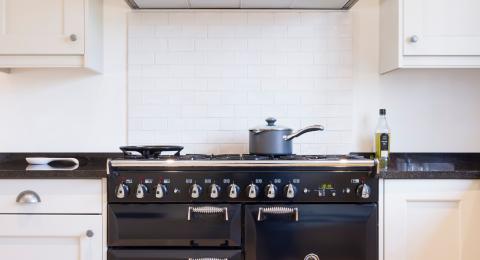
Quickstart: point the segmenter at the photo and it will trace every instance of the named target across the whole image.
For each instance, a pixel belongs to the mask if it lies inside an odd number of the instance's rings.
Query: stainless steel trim
[[[337,168],[356,167],[371,167],[375,166],[375,161],[366,159],[364,160],[340,160],[313,160],[309,161],[297,160],[265,160],[261,161],[251,160],[241,160],[237,161],[233,160],[215,161],[216,160],[198,161],[193,161],[187,160],[183,161],[171,160],[166,160],[162,161],[158,160],[110,160],[111,166],[116,167],[213,167],[283,167],[287,166],[296,167],[333,167]]]
[[[299,220],[299,212],[298,208],[280,207],[277,206],[273,207],[265,207],[267,208],[260,207],[258,210],[257,222],[263,221],[262,214],[273,214],[277,215],[286,214],[292,214],[294,215],[294,219],[297,223]]]
[[[111,165],[111,161],[113,161],[109,158],[108,158],[106,163],[107,175],[107,176],[110,175],[110,167],[109,166]]]
[[[192,206],[188,207],[187,218],[188,221],[191,221],[191,217],[192,213],[207,214],[224,214],[225,216],[225,221],[228,221],[229,219],[228,208],[226,207],[216,207],[210,206],[194,207],[190,207]]]

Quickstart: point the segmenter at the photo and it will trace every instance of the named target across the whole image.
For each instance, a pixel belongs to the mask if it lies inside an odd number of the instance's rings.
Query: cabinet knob
[[[410,42],[415,43],[419,41],[419,37],[416,35],[414,35],[410,37]]]
[[[94,236],[94,232],[91,230],[87,230],[86,232],[86,236],[90,238]]]
[[[71,34],[70,37],[69,37],[72,42],[73,42],[77,41],[78,38],[76,34]]]

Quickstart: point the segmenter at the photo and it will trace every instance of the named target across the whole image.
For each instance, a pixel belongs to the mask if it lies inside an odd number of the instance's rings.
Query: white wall
[[[480,111],[480,70],[456,70],[436,69],[400,70],[384,75],[379,75],[378,50],[379,0],[362,0],[353,8],[352,13],[354,48],[354,87],[355,91],[354,114],[354,141],[353,150],[360,151],[372,151],[372,136],[377,120],[378,108],[383,107],[387,109],[388,121],[392,130],[392,151],[397,152],[480,152],[480,121],[478,115]]]
[[[118,146],[126,143],[126,30],[126,12],[131,11],[123,1],[115,0],[104,0],[104,53],[105,63],[104,74],[96,74],[82,69],[18,69],[9,74],[0,73],[0,152],[40,152],[47,151],[52,152],[81,151],[117,151]]]
[[[314,124],[324,124],[327,131],[308,133],[294,140],[294,151],[299,154],[348,153],[351,149],[352,123],[352,45],[351,16],[349,12],[309,11],[172,11],[138,12],[129,15],[129,143],[136,145],[157,143],[184,145],[186,153],[248,153],[248,128],[265,124],[265,117],[276,116],[278,125],[285,125],[296,129]]]
[[[29,151],[116,151],[118,146],[126,142],[126,14],[129,10],[123,1],[115,0],[105,0],[105,74],[99,75],[80,70],[18,70],[10,74],[0,74],[0,152]],[[449,151],[480,152],[480,121],[477,116],[480,109],[480,70],[408,70],[394,72],[385,76],[378,75],[378,0],[360,0],[352,11],[354,72],[353,88],[354,94],[353,111],[352,151],[371,151],[371,134],[375,126],[378,108],[384,105],[388,110],[389,122],[393,130],[392,151],[429,151],[444,152]]]

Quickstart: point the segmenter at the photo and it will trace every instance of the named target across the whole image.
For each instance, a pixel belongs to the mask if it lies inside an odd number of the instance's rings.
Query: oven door
[[[377,223],[378,213],[376,204],[291,204],[287,205],[250,205],[245,208],[246,233],[245,240],[246,244],[245,253],[246,260],[270,259],[281,260],[367,260],[378,259],[378,230]]]
[[[146,250],[144,249],[138,250],[108,249],[107,259],[110,260],[201,260],[205,259],[212,260],[242,260],[242,255],[240,250]]]
[[[226,205],[219,204],[211,205],[189,204],[110,204],[108,207],[108,246],[136,247],[160,247],[164,246],[173,247],[241,247],[241,222],[242,216],[241,205],[230,204]]]

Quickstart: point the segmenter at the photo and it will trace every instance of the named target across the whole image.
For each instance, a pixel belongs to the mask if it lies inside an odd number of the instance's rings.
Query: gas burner
[[[202,154],[185,154],[187,155],[182,155],[177,157],[176,159],[181,160],[210,160],[212,159],[212,155]]]
[[[261,155],[245,154],[242,155],[243,160],[254,160],[252,161],[261,160],[271,160],[275,158],[273,156]]]
[[[159,159],[165,156],[160,153],[167,151],[175,152],[174,156],[179,156],[182,149],[183,151],[183,146],[123,146],[119,148],[124,154],[125,158],[130,159]]]

